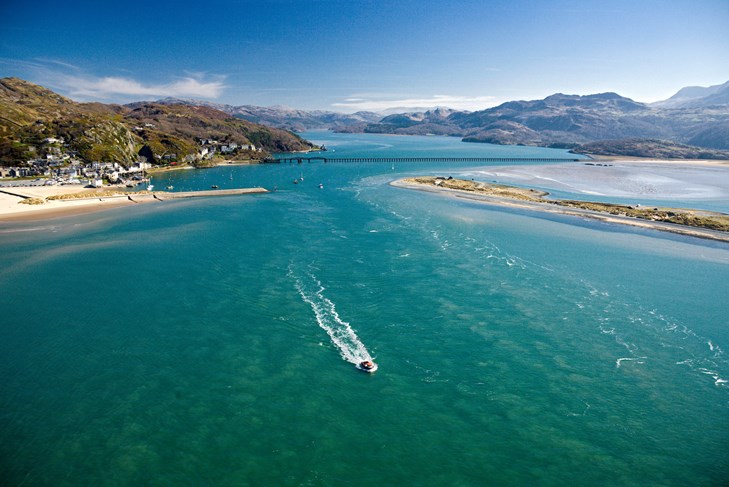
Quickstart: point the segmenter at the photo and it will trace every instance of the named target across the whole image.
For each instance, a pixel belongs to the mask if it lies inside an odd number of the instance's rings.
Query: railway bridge
[[[561,162],[577,162],[581,159],[575,158],[554,158],[532,157],[511,157],[507,158],[493,157],[336,157],[310,156],[312,157],[289,156],[288,157],[270,158],[264,160],[263,163],[279,164],[328,163],[445,163],[454,163],[458,162],[475,163],[502,163],[504,164],[522,162],[552,162],[556,163]]]

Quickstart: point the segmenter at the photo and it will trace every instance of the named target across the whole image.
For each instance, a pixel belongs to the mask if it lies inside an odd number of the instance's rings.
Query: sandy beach
[[[5,187],[0,188],[0,221],[36,220],[91,212],[111,208],[136,204],[125,196],[104,197],[96,196],[97,190],[70,185],[66,186]],[[22,204],[21,201],[30,198],[45,199],[49,197],[80,192],[88,193],[88,198],[67,200],[47,200],[42,204]]]
[[[729,233],[707,229],[622,216],[596,211],[560,206],[546,202],[539,202],[521,199],[522,195],[510,196],[505,196],[482,194],[476,192],[442,187],[414,182],[411,178],[393,181],[389,184],[395,187],[410,189],[441,194],[453,197],[467,199],[490,205],[523,209],[592,219],[610,223],[626,225],[662,231],[694,237],[720,241],[729,242]],[[517,192],[530,191],[516,188]]]
[[[75,215],[119,207],[147,203],[164,201],[169,199],[188,198],[198,196],[222,196],[268,192],[263,188],[250,188],[222,190],[184,192],[142,192],[114,195],[108,195],[109,191],[115,188],[94,189],[71,185],[66,186],[4,187],[0,188],[0,222],[7,221],[29,221]],[[71,194],[83,196],[69,199],[46,199],[55,196]],[[46,201],[41,204],[24,204],[20,202],[32,198]]]

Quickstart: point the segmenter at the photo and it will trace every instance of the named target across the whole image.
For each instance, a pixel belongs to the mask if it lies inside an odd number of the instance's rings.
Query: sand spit
[[[543,199],[548,193],[541,191],[473,181],[432,177],[416,177],[393,181],[391,185],[404,188],[447,194],[457,197],[470,199],[493,205],[504,206],[576,216],[609,222],[647,228],[695,237],[729,242],[729,215],[712,212],[686,209],[666,208],[645,208],[622,205],[566,200],[547,200]]]

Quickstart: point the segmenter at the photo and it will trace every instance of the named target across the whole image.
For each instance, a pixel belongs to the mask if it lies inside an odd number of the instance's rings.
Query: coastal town
[[[214,139],[200,139],[197,152],[180,157],[175,153],[168,153],[161,155],[145,154],[141,149],[136,162],[129,164],[99,161],[88,162],[81,159],[78,152],[71,149],[63,138],[49,137],[41,141],[34,150],[39,156],[28,160],[23,164],[10,167],[0,167],[0,186],[79,185],[98,188],[107,185],[118,185],[132,187],[147,181],[147,172],[157,168],[170,168],[190,166],[201,167],[212,165],[222,161],[246,159],[250,160],[264,158],[264,150],[252,144],[225,143]],[[134,129],[143,130],[143,126]]]

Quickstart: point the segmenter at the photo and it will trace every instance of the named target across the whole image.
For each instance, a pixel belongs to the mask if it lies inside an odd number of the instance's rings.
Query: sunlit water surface
[[[729,479],[729,284],[728,245],[566,217],[503,209],[389,186],[387,182],[407,174],[472,175],[477,169],[462,165],[316,164],[224,167],[156,176],[158,188],[173,184],[176,190],[261,186],[277,191],[266,194],[153,203],[64,219],[0,225],[0,298],[4,308],[0,333],[0,469],[5,485],[722,485]],[[328,155],[564,156],[563,151],[467,144],[448,138],[332,134],[321,132],[304,135],[331,148]],[[371,356],[380,366],[376,374],[358,372],[353,363]]]

